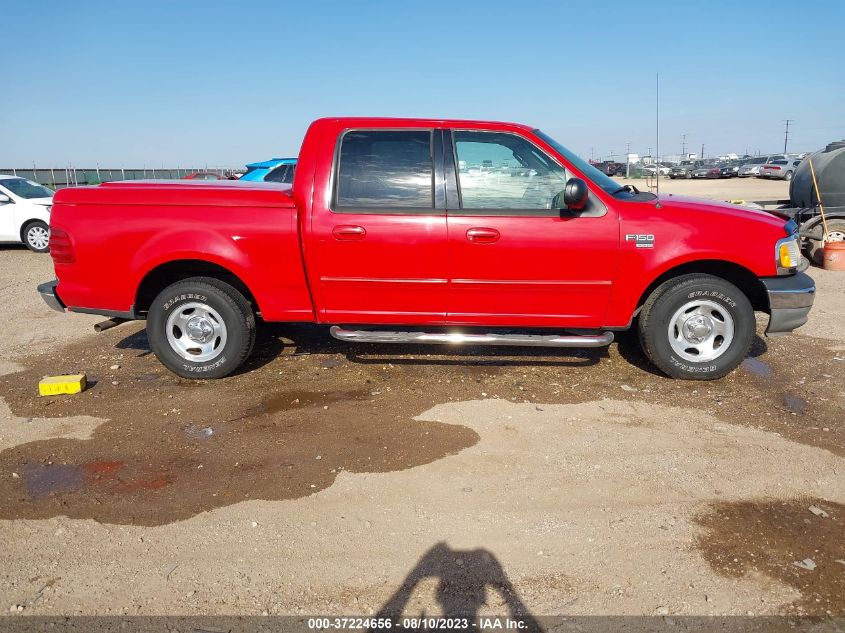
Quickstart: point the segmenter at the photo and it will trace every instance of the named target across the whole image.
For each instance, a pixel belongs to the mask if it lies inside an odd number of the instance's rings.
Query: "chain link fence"
[[[234,173],[234,169],[184,168],[163,169],[105,168],[75,168],[71,167],[61,168],[33,168],[0,168],[0,174],[17,176],[31,180],[54,189],[59,189],[70,186],[91,185],[109,181],[150,179],[181,179],[193,173],[213,173],[225,178]]]

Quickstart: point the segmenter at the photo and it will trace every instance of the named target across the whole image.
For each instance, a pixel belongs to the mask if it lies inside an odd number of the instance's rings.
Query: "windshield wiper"
[[[631,185],[624,185],[615,190],[611,192],[611,195],[615,195],[624,192],[628,192],[635,195],[641,193],[635,186]]]

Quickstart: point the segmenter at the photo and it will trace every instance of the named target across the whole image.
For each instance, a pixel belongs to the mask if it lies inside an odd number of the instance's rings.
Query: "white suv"
[[[54,192],[50,189],[32,181],[19,177],[0,174],[0,243],[24,243],[31,251],[43,253],[49,251],[49,214]]]

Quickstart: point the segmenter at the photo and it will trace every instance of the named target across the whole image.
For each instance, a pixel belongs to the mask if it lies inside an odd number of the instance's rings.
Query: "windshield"
[[[20,198],[29,199],[46,198],[54,196],[54,191],[42,185],[23,178],[10,178],[0,180],[0,184]]]
[[[607,193],[613,194],[619,191],[621,187],[619,183],[615,181],[603,173],[547,135],[536,128],[533,133],[553,148],[582,173],[587,178],[597,185]]]

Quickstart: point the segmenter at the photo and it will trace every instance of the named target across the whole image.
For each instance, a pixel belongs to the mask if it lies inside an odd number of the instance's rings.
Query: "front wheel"
[[[256,326],[254,313],[245,297],[232,286],[214,278],[195,277],[169,285],[152,301],[147,318],[147,334],[152,350],[164,365],[179,376],[195,379],[207,379],[223,377],[233,372],[246,360],[254,344]]]
[[[747,297],[733,284],[715,276],[700,274],[690,274],[668,280],[655,289],[645,302],[639,316],[639,336],[642,349],[651,362],[670,377],[683,379],[710,380],[721,378],[731,372],[746,358],[751,346],[756,327],[753,309]]]
[[[31,251],[39,253],[45,253],[49,251],[49,227],[44,221],[36,220],[27,224],[23,231],[23,240],[25,244]]]

